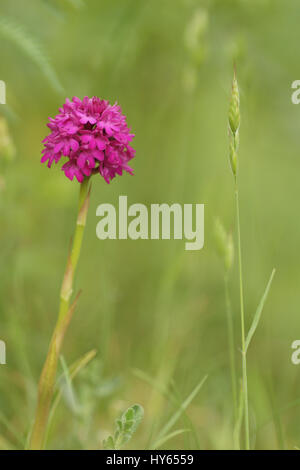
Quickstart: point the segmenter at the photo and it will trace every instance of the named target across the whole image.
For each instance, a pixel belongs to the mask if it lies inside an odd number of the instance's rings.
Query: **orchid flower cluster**
[[[48,162],[49,169],[53,162],[58,163],[63,156],[69,158],[61,168],[69,179],[73,181],[74,175],[81,184],[86,177],[99,173],[108,184],[117,175],[122,175],[123,171],[133,174],[133,169],[127,164],[135,155],[135,151],[129,144],[134,137],[126,123],[126,119],[117,103],[110,105],[108,101],[95,97],[91,98],[85,97],[81,100],[74,96],[71,102],[68,98],[55,118],[49,118],[48,126],[52,132],[43,140],[44,146],[41,162]]]

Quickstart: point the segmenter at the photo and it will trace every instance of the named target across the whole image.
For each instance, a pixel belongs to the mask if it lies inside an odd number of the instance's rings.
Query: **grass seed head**
[[[228,119],[229,143],[229,155],[230,165],[235,179],[237,175],[238,161],[239,133],[240,119],[240,108],[239,91],[237,79],[235,70],[234,74],[232,86],[232,91],[230,101]]]
[[[232,90],[229,109],[229,127],[234,137],[237,132],[238,132],[240,123],[240,108],[239,89],[235,71],[232,86]]]

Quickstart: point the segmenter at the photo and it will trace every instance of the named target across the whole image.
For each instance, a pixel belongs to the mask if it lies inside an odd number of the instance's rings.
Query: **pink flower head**
[[[74,96],[72,100],[66,99],[65,103],[55,118],[49,118],[48,126],[52,132],[43,140],[44,146],[41,162],[48,162],[49,169],[53,162],[58,163],[62,156],[67,157],[67,161],[61,168],[71,181],[75,176],[80,183],[92,174],[99,173],[108,184],[117,174],[121,176],[124,170],[133,175],[133,171],[127,164],[135,155],[135,151],[129,144],[134,137],[126,123],[126,118],[117,104],[110,105],[108,101],[102,100],[97,97],[90,98],[86,97],[82,100]]]

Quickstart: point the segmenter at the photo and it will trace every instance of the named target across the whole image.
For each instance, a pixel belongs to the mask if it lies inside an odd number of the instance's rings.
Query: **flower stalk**
[[[236,76],[236,72],[234,72],[231,97],[229,111],[229,158],[235,184],[235,198],[236,208],[237,228],[238,250],[239,279],[240,299],[241,331],[242,353],[242,378],[243,388],[244,410],[245,440],[245,446],[246,450],[250,450],[249,414],[248,399],[247,368],[247,352],[246,347],[245,324],[244,296],[243,285],[242,260],[241,240],[240,217],[239,200],[238,177],[238,154],[239,138],[240,116],[240,105],[238,84]]]
[[[236,205],[237,221],[238,243],[238,252],[239,274],[240,298],[241,327],[242,351],[242,373],[243,375],[242,380],[243,386],[244,408],[245,430],[245,442],[246,450],[250,450],[250,442],[249,419],[248,392],[247,375],[247,353],[246,349],[245,328],[245,318],[244,303],[243,282],[242,265],[241,242],[240,218],[239,203],[239,196],[237,180],[236,179],[235,192]]]
[[[54,389],[58,362],[60,352],[65,334],[72,317],[74,311],[78,300],[79,293],[70,307],[70,302],[73,289],[73,282],[80,254],[83,237],[89,204],[89,198],[90,194],[89,185],[89,178],[85,178],[80,185],[80,190],[77,219],[72,246],[68,259],[60,294],[60,304],[57,322],[52,336],[45,363],[39,381],[37,409],[29,446],[30,450],[39,450],[43,448]]]

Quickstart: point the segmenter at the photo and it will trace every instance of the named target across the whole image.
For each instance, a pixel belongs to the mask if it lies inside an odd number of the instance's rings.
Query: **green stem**
[[[232,394],[234,410],[234,421],[236,422],[238,415],[238,411],[237,388],[237,377],[235,359],[235,353],[234,332],[233,321],[231,305],[229,293],[228,278],[227,272],[224,279],[225,289],[225,294],[227,317],[228,337],[229,353],[231,374],[231,378]]]
[[[238,185],[236,176],[235,187],[235,197],[236,203],[237,223],[238,247],[239,273],[240,297],[241,326],[242,348],[242,361],[243,383],[244,406],[245,416],[245,438],[246,450],[250,450],[249,418],[248,399],[247,372],[247,362],[245,342],[245,322],[244,303],[243,284],[242,265],[241,244],[240,221],[239,198]]]
[[[49,415],[54,389],[57,369],[58,359],[64,336],[76,304],[76,300],[70,308],[70,301],[72,293],[74,277],[80,253],[89,203],[89,180],[87,177],[80,186],[80,191],[77,220],[75,230],[72,247],[68,259],[60,294],[60,304],[57,322],[52,337],[44,366],[40,377],[38,391],[38,400],[34,424],[30,440],[29,449],[35,450],[39,450],[43,448]]]

